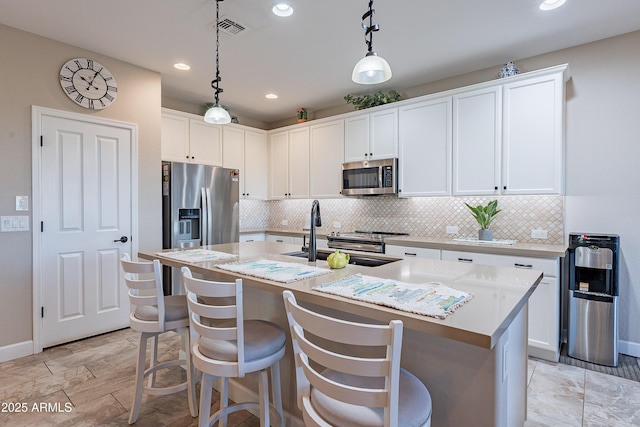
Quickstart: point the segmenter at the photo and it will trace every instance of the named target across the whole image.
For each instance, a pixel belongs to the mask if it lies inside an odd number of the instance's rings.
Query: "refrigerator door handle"
[[[211,194],[210,188],[206,188],[206,192],[207,208],[206,215],[205,217],[208,223],[207,226],[207,245],[212,244],[213,242],[213,218]]]
[[[208,208],[207,199],[204,186],[201,189],[201,226],[202,232],[201,245],[204,246],[208,244],[208,226],[210,223],[207,218],[208,218]]]

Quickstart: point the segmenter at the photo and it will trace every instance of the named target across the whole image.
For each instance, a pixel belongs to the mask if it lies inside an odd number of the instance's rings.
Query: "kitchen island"
[[[393,319],[401,319],[405,327],[401,365],[422,380],[430,391],[433,401],[433,426],[522,426],[526,416],[527,344],[527,302],[542,277],[541,271],[514,269],[422,259],[403,259],[376,268],[351,265],[324,275],[289,283],[283,283],[230,272],[219,268],[216,262],[187,263],[150,252],[142,252],[139,257],[149,259],[159,258],[163,264],[174,267],[189,266],[193,272],[214,280],[231,280],[241,276],[245,289],[245,311],[247,317],[267,319],[288,330],[282,295],[283,290],[292,290],[300,302],[329,315],[349,320],[386,323]],[[474,298],[445,319],[433,318],[319,292],[311,288],[320,284],[337,280],[357,273],[414,283],[440,282],[456,289],[474,294]],[[282,255],[300,249],[295,245],[267,242],[253,242],[208,246],[207,249],[238,255],[239,261],[261,258],[277,261],[308,264],[305,259]],[[288,343],[288,351],[281,363],[284,407],[288,414],[287,425],[301,424],[300,415],[295,402],[294,369],[291,349]],[[256,390],[255,384],[248,380],[241,383],[239,390]],[[314,266],[328,268],[326,261],[317,261]]]

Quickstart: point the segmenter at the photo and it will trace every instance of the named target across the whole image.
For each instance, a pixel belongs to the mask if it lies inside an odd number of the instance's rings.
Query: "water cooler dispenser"
[[[592,363],[610,366],[617,366],[618,360],[618,276],[619,236],[598,234],[571,233],[569,237],[569,305],[568,334],[568,356]]]

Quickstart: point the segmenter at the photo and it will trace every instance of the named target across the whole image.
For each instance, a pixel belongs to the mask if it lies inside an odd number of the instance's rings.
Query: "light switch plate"
[[[286,226],[288,225],[288,221],[287,219],[283,219],[281,222],[281,225]]]
[[[0,231],[4,232],[29,231],[29,216],[2,216],[0,219]]]
[[[16,211],[28,211],[29,209],[29,197],[27,196],[16,196]]]
[[[531,238],[536,239],[546,239],[548,238],[548,234],[547,230],[538,229],[536,230],[531,230]]]
[[[334,221],[333,224],[333,228],[340,228],[341,226],[341,222],[337,221]]]

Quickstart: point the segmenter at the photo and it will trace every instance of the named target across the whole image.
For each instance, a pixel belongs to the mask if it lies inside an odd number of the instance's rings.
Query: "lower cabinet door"
[[[558,356],[559,336],[559,279],[554,277],[544,277],[530,298],[529,303],[529,323],[528,332],[529,354],[533,356],[547,359],[551,358],[557,360]]]

